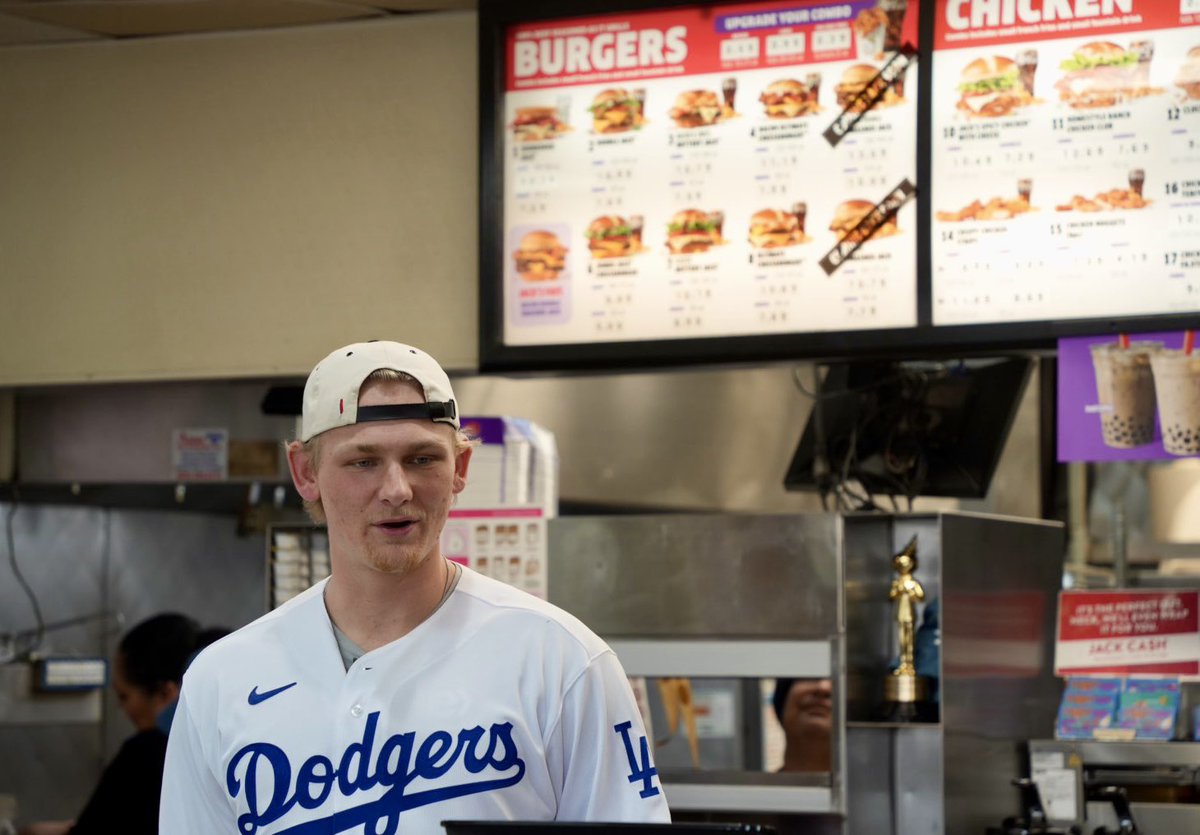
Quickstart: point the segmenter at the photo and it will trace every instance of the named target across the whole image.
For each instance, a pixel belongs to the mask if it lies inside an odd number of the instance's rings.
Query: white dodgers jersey
[[[324,582],[202,652],[187,673],[169,740],[159,830],[166,835],[267,835],[441,833],[443,820],[669,821],[669,814],[637,707],[622,668],[610,649],[576,619],[551,605],[464,568],[457,589],[440,609],[405,637],[366,654],[345,670],[323,601]]]

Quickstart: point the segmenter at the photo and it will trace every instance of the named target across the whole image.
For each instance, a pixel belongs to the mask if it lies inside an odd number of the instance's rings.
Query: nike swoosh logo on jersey
[[[295,686],[298,682],[293,682],[271,690],[259,693],[256,685],[251,691],[248,696],[248,704],[252,706],[256,705],[281,693]]]

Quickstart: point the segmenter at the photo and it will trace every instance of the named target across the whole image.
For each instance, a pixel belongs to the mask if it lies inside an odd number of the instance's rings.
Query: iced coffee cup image
[[[1092,344],[1091,351],[1095,375],[1103,440],[1106,446],[1122,449],[1134,448],[1153,442],[1155,433],[1155,381],[1151,366],[1151,357],[1162,349],[1162,342],[1138,341],[1126,342],[1121,341]]]
[[[1164,450],[1170,455],[1185,456],[1200,455],[1200,355],[1189,350],[1191,340],[1187,340],[1183,349],[1164,349],[1153,352],[1150,357],[1158,408],[1158,417]]]

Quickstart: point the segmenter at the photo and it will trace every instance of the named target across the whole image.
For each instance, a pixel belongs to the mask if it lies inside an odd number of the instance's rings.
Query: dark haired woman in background
[[[830,679],[798,679],[785,678],[777,680],[773,698],[775,712],[785,733],[786,745],[783,764],[780,770],[787,772],[829,772],[831,767],[832,719],[832,684]]]
[[[21,830],[21,835],[91,835],[95,833],[121,833],[125,835],[156,835],[163,768],[168,736],[157,725],[158,714],[175,703],[185,668],[198,647],[201,633],[198,623],[183,615],[168,613],[151,617],[132,628],[121,640],[114,660],[111,679],[119,704],[138,731],[124,742],[116,756],[105,769],[98,785],[76,820],[34,823]]]

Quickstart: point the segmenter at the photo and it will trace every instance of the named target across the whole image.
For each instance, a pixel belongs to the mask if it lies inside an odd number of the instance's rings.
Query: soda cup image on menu
[[[1187,350],[1188,346],[1183,349],[1162,349],[1151,354],[1150,359],[1153,374],[1163,446],[1168,454],[1180,456],[1192,456],[1200,454],[1200,355]]]
[[[1038,62],[1038,53],[1036,49],[1028,48],[1017,53],[1016,58],[1018,69],[1018,80],[1030,96],[1035,96],[1035,81]]]
[[[1134,341],[1126,345],[1121,342],[1098,343],[1090,346],[1095,374],[1103,440],[1106,446],[1122,449],[1130,449],[1150,443],[1154,440],[1155,418],[1155,381],[1151,366],[1151,356],[1162,348],[1162,342]]]
[[[901,43],[901,37],[904,18],[907,10],[908,0],[879,0],[879,6],[885,13],[886,17],[884,41],[884,51],[891,52],[899,50]]]

